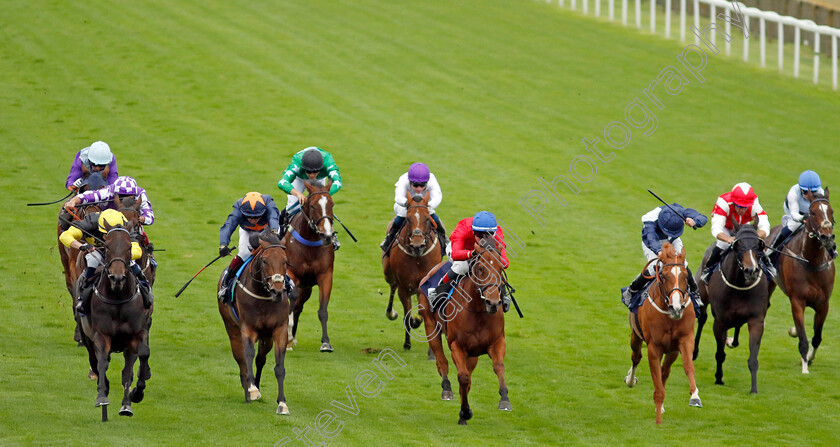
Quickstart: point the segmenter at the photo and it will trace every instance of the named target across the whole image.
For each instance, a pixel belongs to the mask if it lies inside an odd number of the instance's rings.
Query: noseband
[[[316,192],[311,192],[307,198],[307,203],[306,210],[302,210],[303,215],[307,221],[308,226],[319,236],[323,238],[324,236],[322,232],[320,232],[317,226],[321,220],[328,219],[331,225],[333,225],[333,216],[325,215],[313,221],[308,214],[309,202],[313,196],[321,194],[325,194],[329,195],[329,191],[318,191]]]
[[[805,221],[805,226],[808,233],[808,237],[819,241],[822,247],[828,251],[831,247],[829,245],[831,241],[828,236],[824,237],[810,220],[817,215],[809,213],[809,217]],[[829,228],[833,233],[834,223],[829,221],[827,215],[823,218],[823,222],[820,224],[820,228]],[[826,202],[827,205],[830,206],[828,199],[822,198],[817,198],[810,203],[813,204],[819,202]]]
[[[123,258],[119,257],[113,257],[106,265],[106,269],[110,269],[111,265],[115,262],[118,261],[122,262],[127,270],[129,267],[129,262]],[[131,233],[126,229],[119,227],[117,228],[113,228],[107,232],[105,236],[110,235],[111,232],[116,231],[122,231],[128,234],[130,238]],[[109,272],[109,277],[111,276]]]
[[[667,305],[670,296],[675,290],[680,294],[681,298],[682,307],[686,307],[689,301],[688,296],[685,290],[678,287],[678,282],[673,289],[669,289],[666,294],[662,289],[664,282],[660,276],[660,272],[665,268],[671,266],[685,270],[685,274],[687,275],[687,270],[684,264],[678,263],[671,263],[663,264],[660,260],[659,264],[655,270],[655,276],[657,284],[657,287],[662,295]],[[648,299],[657,311],[664,314],[669,314],[669,312],[662,310],[653,300],[648,293]]]
[[[257,279],[257,275],[262,276],[262,272],[261,267],[257,267],[251,270],[251,277],[252,281],[262,284],[265,289],[269,294],[269,296],[264,296],[258,295],[247,289],[244,284],[243,284],[237,280],[238,286],[249,295],[257,299],[266,300],[273,300],[271,285],[280,282],[283,286],[283,292],[280,293],[285,295],[285,275],[277,273],[263,278],[263,282]],[[286,247],[280,244],[272,244],[260,249],[260,251],[253,256],[259,256],[262,260],[262,255],[268,248],[280,248],[285,249]],[[257,262],[256,258],[251,262]]]

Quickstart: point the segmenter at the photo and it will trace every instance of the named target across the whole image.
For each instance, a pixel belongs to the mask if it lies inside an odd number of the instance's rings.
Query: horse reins
[[[326,214],[314,221],[309,217],[306,210],[302,210],[302,214],[306,219],[309,226],[315,233],[322,237],[324,235],[318,230],[317,225],[320,221],[325,219],[329,219],[331,226],[333,223],[333,217]],[[309,201],[313,196],[321,194],[325,194],[329,195],[329,191],[317,191],[315,192],[310,192],[307,198],[307,205],[309,205]]]
[[[139,283],[135,280],[135,293],[129,298],[118,300],[114,300],[107,298],[100,293],[97,286],[94,287],[94,292],[101,301],[107,304],[117,305],[118,304],[125,304],[134,300],[140,293]],[[113,263],[118,261],[123,263],[127,271],[132,275],[134,275],[130,268],[130,262],[121,257],[114,257],[105,265],[105,269],[109,278],[111,279],[110,268]],[[122,231],[126,233],[130,236],[130,232],[126,229],[121,227],[117,227],[109,230],[104,237],[107,237],[112,231]]]
[[[727,286],[733,289],[742,291],[749,290],[757,286],[759,283],[763,274],[763,270],[759,267],[759,274],[755,281],[751,285],[745,286],[737,286],[733,284],[726,278],[724,270],[721,265],[720,270],[722,279]],[[736,255],[736,261],[740,270],[743,271],[744,267],[741,258],[738,254],[736,250],[733,249]],[[736,238],[732,245],[741,240],[748,239],[756,239],[760,241],[762,240],[757,235],[753,236],[752,235],[741,239]],[[749,251],[753,252],[753,249],[749,249]],[[722,264],[723,260],[722,258],[720,262]]]
[[[662,292],[662,287],[664,283],[660,277],[660,271],[666,267],[670,266],[674,266],[685,270],[687,276],[687,270],[684,264],[678,263],[671,263],[663,264],[658,258],[650,260],[645,267],[645,270],[651,262],[660,261],[659,268],[655,268],[655,275],[657,287],[664,299],[675,291],[679,292],[679,293],[682,298],[681,305],[686,308],[689,301],[688,295],[685,290],[675,287],[670,290],[666,293]],[[659,313],[666,314],[670,313],[662,310],[655,302],[648,292],[647,296],[648,300]]]
[[[438,238],[433,236],[435,236],[433,230],[428,232],[421,232],[424,237],[424,241],[428,238],[434,239],[434,241],[430,247],[418,255],[412,254],[404,247],[400,238],[397,238],[397,244],[400,249],[405,253],[411,257],[418,257],[422,258],[431,252],[436,246],[438,242]],[[413,208],[424,208],[428,210],[428,205],[411,205],[407,207],[407,210]],[[431,228],[433,229],[437,227],[436,223],[430,217],[426,217],[426,222],[431,223]],[[415,234],[415,231],[410,232]],[[431,236],[426,236],[431,233]],[[418,228],[416,231],[420,231]]]
[[[253,268],[251,269],[251,279],[254,281],[262,284],[270,294],[270,287],[272,283],[282,282],[284,286],[284,294],[285,292],[285,279],[284,275],[276,274],[263,278],[266,281],[262,282],[258,281]],[[254,298],[264,300],[275,300],[271,295],[267,296],[257,295],[251,291],[237,278],[236,283],[245,293]],[[252,256],[256,257],[258,256],[262,257],[262,253],[269,248],[279,247],[285,249],[285,246],[281,244],[274,244],[264,247],[260,246]],[[261,277],[262,275],[261,269],[257,269]],[[256,262],[255,258],[252,262]]]

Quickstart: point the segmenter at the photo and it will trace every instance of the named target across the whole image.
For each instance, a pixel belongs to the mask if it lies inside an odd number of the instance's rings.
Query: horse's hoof
[[[422,319],[418,317],[416,318],[410,318],[410,319],[409,323],[411,328],[415,329],[419,328],[422,323]]]
[[[809,366],[812,364],[815,357],[815,351],[813,347],[814,346],[810,346],[807,354],[806,357],[807,362]]]
[[[720,379],[717,379],[715,382],[716,385],[724,385],[724,381]]]
[[[729,348],[734,348],[737,346],[733,344],[734,340],[734,337],[727,337],[726,342],[726,346]]]
[[[290,415],[290,412],[288,407],[285,402],[280,402],[276,411],[276,414],[281,415]]]
[[[83,342],[80,340],[78,341],[77,342],[77,347],[83,347],[85,346]]]
[[[802,359],[802,374],[809,374],[808,363],[805,359]]]
[[[334,350],[332,346],[328,343],[325,342],[324,344],[323,342],[320,348],[320,352],[333,352]]]
[[[258,400],[261,398],[261,394],[259,390],[256,386],[252,385],[250,386],[248,390],[250,401],[253,401]]]
[[[499,404],[498,409],[504,411],[512,411],[512,407],[510,402],[508,401],[500,401]]]
[[[287,345],[286,350],[287,351],[292,351],[293,349],[293,347],[291,345]]]
[[[689,400],[689,405],[695,407],[702,408],[702,404],[700,399],[698,398],[693,398]]]
[[[796,328],[797,327],[791,327],[788,331],[788,335],[791,337],[797,337],[798,335]]]
[[[134,415],[133,411],[130,406],[126,405],[124,405],[120,408],[119,412],[119,416],[126,416],[130,417]]]
[[[466,426],[467,425],[467,421],[464,419],[459,419],[458,424],[458,425],[462,425]]]
[[[459,417],[465,422],[473,417],[473,413],[471,409],[467,409],[466,411],[462,410],[459,413]]]
[[[441,399],[445,401],[449,401],[453,400],[454,396],[452,391],[450,390],[444,390],[441,395]]]
[[[637,384],[638,380],[638,378],[634,376],[635,377],[630,378],[630,376],[626,376],[624,381],[627,386],[632,388],[633,387]]]
[[[92,369],[89,370],[88,378],[95,381],[98,380],[98,375],[92,371]]]
[[[398,313],[392,309],[389,313],[386,309],[386,317],[390,320],[396,320],[398,316]]]
[[[131,402],[136,403],[137,403],[141,402],[144,398],[144,390],[140,390],[136,388],[134,388],[130,391],[129,396]]]
[[[296,345],[297,343],[297,339],[295,338],[290,338],[290,339],[287,346],[292,347]]]
[[[409,343],[405,343],[403,346],[404,350],[406,351],[410,351],[411,349],[411,344]]]
[[[96,400],[95,406],[97,407],[106,406],[110,404],[109,398],[105,397],[98,397]]]

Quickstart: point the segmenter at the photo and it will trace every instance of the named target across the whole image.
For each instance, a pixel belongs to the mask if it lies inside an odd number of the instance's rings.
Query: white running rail
[[[838,40],[840,40],[840,29],[819,25],[811,20],[803,20],[788,16],[782,16],[772,11],[764,11],[738,2],[737,6],[746,21],[750,24],[749,29],[750,34],[755,33],[755,22],[758,21],[759,53],[759,62],[762,67],[766,66],[767,41],[766,34],[768,26],[767,21],[776,24],[778,52],[777,56],[779,73],[784,71],[784,27],[793,27],[794,31],[793,61],[792,74],[797,79],[800,74],[800,54],[803,40],[802,34],[813,39],[809,42],[813,45],[813,84],[819,84],[820,62],[820,52],[830,52],[831,70],[831,85],[834,90],[838,90]],[[700,27],[699,3],[709,5],[709,21],[716,24],[725,21],[725,32],[735,40],[728,20],[720,20],[717,14],[722,14],[729,20],[735,7],[732,2],[724,0],[687,0],[693,3],[693,24],[699,31]],[[623,25],[628,26],[628,0],[607,0],[608,20],[615,20],[615,2],[620,1],[620,19]],[[585,16],[593,13],[597,17],[601,16],[601,0],[580,0],[581,5],[580,10]],[[659,0],[665,11],[664,35],[667,39],[671,37],[672,0]],[[680,40],[686,41],[686,0],[679,0],[679,12]],[[643,14],[641,0],[632,0],[635,18],[632,25],[641,30]],[[650,0],[649,27],[651,32],[655,34],[657,25],[656,12],[657,0]],[[749,61],[749,39],[743,39],[743,61]],[[731,41],[725,41],[725,51],[728,56],[731,52]],[[570,9],[578,11],[577,0],[570,0]],[[557,0],[559,7],[566,7],[565,0]],[[710,32],[711,43],[715,43],[715,32]],[[695,33],[695,43],[699,43],[700,37]],[[741,35],[740,30],[736,29],[734,35]],[[594,8],[589,8],[589,2],[594,2]],[[823,36],[826,43],[821,47]],[[554,0],[545,0],[550,4]]]

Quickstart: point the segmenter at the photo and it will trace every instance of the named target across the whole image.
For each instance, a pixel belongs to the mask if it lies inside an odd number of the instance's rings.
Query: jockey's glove
[[[94,249],[94,248],[91,244],[87,243],[85,243],[79,246],[79,251],[82,252],[86,253]]]
[[[225,245],[221,245],[219,249],[219,255],[222,257],[227,256],[231,254],[231,250]]]

